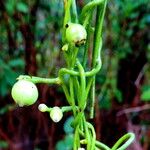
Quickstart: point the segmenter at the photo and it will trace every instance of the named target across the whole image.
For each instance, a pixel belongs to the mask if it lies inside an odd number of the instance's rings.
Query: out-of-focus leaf
[[[8,65],[11,67],[24,67],[25,64],[23,60],[19,58],[15,58],[17,59],[13,59],[9,61]]]
[[[72,133],[74,130],[71,126],[72,121],[74,120],[73,116],[72,116],[68,118],[67,119],[64,124],[64,130],[66,134]]]
[[[40,148],[36,148],[33,150],[42,150]]]
[[[5,141],[0,140],[0,149],[4,149],[8,148],[8,143]]]
[[[1,81],[0,79],[0,94],[2,97],[6,95],[8,93],[8,89],[7,84],[5,80],[5,79],[4,77]]]
[[[101,109],[110,109],[111,107],[111,94],[109,93],[111,93],[109,89],[108,91],[104,91],[106,92],[102,94],[104,95],[100,98],[102,99],[99,99],[99,105]]]
[[[10,104],[9,104],[5,106],[0,109],[0,115],[2,115],[6,113],[11,110],[12,110],[17,106]]]
[[[73,140],[74,142],[73,135],[71,134],[69,134],[65,136],[64,140],[61,140],[57,142],[56,146],[56,150],[71,150],[73,147]]]
[[[121,103],[123,100],[121,91],[117,89],[116,88],[114,92],[116,93],[114,93],[117,99],[117,101]]]
[[[6,81],[5,81],[8,85],[12,86],[14,83],[16,79],[19,75],[18,73],[13,71],[14,70],[6,69],[5,72],[5,77]]]
[[[56,150],[66,150],[66,148],[65,144],[63,140],[61,140],[57,142],[56,146]]]
[[[145,86],[143,89],[141,96],[141,100],[146,101],[150,101],[150,86]]]
[[[21,12],[24,13],[28,13],[29,10],[28,5],[22,2],[18,2],[16,5],[16,9]]]
[[[66,134],[64,141],[66,146],[66,150],[71,150],[73,147],[73,140],[74,142],[73,134],[68,134],[67,136]]]
[[[13,15],[15,10],[15,5],[16,1],[14,0],[6,0],[5,2],[5,6],[7,11],[9,15]]]

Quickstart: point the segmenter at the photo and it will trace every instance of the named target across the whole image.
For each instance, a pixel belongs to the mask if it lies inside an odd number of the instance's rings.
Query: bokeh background
[[[73,131],[70,125],[72,118],[71,114],[65,114],[61,122],[56,124],[51,121],[49,114],[38,112],[38,106],[41,102],[51,106],[62,106],[67,105],[62,89],[57,86],[50,86],[42,84],[38,84],[39,93],[40,93],[38,101],[33,106],[21,108],[15,105],[10,94],[12,86],[16,82],[16,78],[21,74],[26,74],[44,77],[56,77],[59,69],[65,65],[61,50],[62,45],[61,40],[61,32],[63,21],[63,0],[1,0],[0,3],[0,150],[71,150],[73,139],[72,135]],[[103,46],[102,55],[103,65],[101,71],[98,73],[96,81],[96,104],[95,117],[92,121],[95,127],[98,139],[110,146],[112,146],[119,137],[129,131],[135,132],[136,138],[135,142],[130,146],[128,150],[150,150],[150,2],[147,0],[109,0],[106,12],[103,33]],[[82,8],[89,0],[77,0],[79,14]]]

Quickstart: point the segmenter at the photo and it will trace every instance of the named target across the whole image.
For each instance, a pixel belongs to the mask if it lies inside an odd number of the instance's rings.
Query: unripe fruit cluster
[[[42,112],[46,112],[47,110],[50,114],[50,117],[53,121],[57,123],[58,122],[62,119],[63,115],[63,113],[61,109],[62,108],[57,107],[59,106],[52,107],[54,108],[49,108],[44,104],[40,104],[38,107],[38,109]]]

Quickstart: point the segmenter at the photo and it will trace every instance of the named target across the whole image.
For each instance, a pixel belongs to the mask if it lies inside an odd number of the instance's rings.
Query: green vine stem
[[[64,0],[64,16],[62,36],[62,42],[64,46],[62,48],[64,56],[66,63],[66,68],[61,68],[58,72],[58,77],[54,78],[44,78],[32,76],[25,75],[21,75],[16,79],[21,80],[27,80],[36,84],[38,83],[55,84],[61,86],[63,90],[66,97],[67,103],[68,101],[69,106],[64,106],[60,108],[56,107],[54,108],[60,110],[61,114],[60,118],[62,118],[62,113],[66,112],[71,111],[74,117],[74,119],[71,125],[74,129],[74,139],[73,150],[77,150],[82,147],[84,147],[88,150],[125,150],[133,141],[135,137],[133,133],[127,133],[116,142],[112,148],[110,148],[106,145],[96,140],[96,136],[95,129],[92,124],[87,121],[87,118],[94,118],[95,90],[95,80],[96,74],[100,71],[102,64],[100,54],[101,56],[102,42],[102,29],[104,18],[106,8],[107,0],[93,0],[84,6],[80,15],[78,15],[76,5],[76,0]],[[77,47],[71,43],[67,43],[66,36],[66,24],[71,23],[69,22],[75,23],[79,23],[83,25],[87,31],[87,39],[86,43],[83,48]],[[90,48],[91,42],[93,46],[92,55],[92,60],[91,69],[89,70],[85,67],[88,60],[88,49]],[[41,112],[49,112],[49,113],[53,112],[53,108],[49,108],[44,104],[38,106]],[[94,27],[92,27],[92,18],[95,13],[93,13],[96,8],[96,22]],[[83,50],[83,57],[79,59],[78,54],[79,50]],[[90,104],[90,114],[87,114],[87,108],[87,104]],[[89,40],[92,35],[94,38],[93,43]],[[67,81],[65,80],[67,75]]]
[[[76,4],[76,0],[73,0],[72,5],[72,20],[76,23],[78,23],[78,17]]]
[[[128,133],[126,134],[120,138],[112,148],[111,150],[125,150],[133,141],[135,137],[136,136],[132,133]],[[122,145],[121,146],[121,147],[118,146]]]
[[[70,9],[72,1],[73,0],[64,0],[64,11],[65,9],[64,20],[63,27],[64,29],[62,35],[62,41],[65,42],[65,25],[69,22],[71,22],[71,18]]]
[[[56,77],[58,78],[52,78],[54,79],[48,78],[44,78],[32,76],[26,75],[21,75],[16,79],[19,80],[27,80],[32,82],[36,84],[36,83],[40,83],[53,84],[61,84],[61,82],[60,78]]]
[[[99,58],[100,60],[100,56],[102,47],[102,27],[104,19],[104,16],[106,8],[107,0],[106,0],[102,3],[99,3],[97,6],[96,24],[94,35],[93,54],[92,65],[94,68],[96,64],[96,60]],[[93,76],[93,82],[91,90],[91,105],[90,118],[93,118],[94,116],[94,111],[95,95],[95,76]]]

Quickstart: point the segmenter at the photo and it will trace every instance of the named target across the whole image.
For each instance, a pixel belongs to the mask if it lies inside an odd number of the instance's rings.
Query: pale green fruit
[[[38,107],[39,111],[44,112],[46,112],[49,108],[44,104],[40,104]]]
[[[59,107],[55,106],[55,108],[54,106],[50,112],[50,116],[53,121],[57,123],[58,122],[62,119],[63,115],[62,111]]]
[[[25,80],[21,80],[17,81],[14,85],[12,89],[11,94],[15,102],[20,106],[28,106],[33,104],[37,101],[38,97],[38,92],[37,88],[35,84],[29,81]]]
[[[66,39],[68,43],[71,43],[75,45],[75,46],[79,46],[85,44],[87,36],[87,33],[84,27],[85,26],[80,25],[82,24],[73,23],[70,23],[66,24]]]

